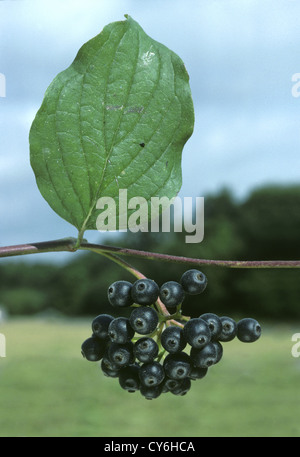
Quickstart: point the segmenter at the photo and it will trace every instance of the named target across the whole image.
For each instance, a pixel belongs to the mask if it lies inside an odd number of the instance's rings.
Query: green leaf
[[[112,23],[106,26],[101,33],[82,46],[73,62],[68,68],[57,75],[48,88],[30,130],[30,160],[40,192],[55,212],[76,227],[81,235],[86,230],[95,230],[97,217],[100,212],[96,207],[99,197],[112,197],[118,206],[119,189],[126,189],[128,200],[136,196],[145,198],[149,205],[153,196],[174,198],[182,186],[181,158],[184,145],[193,132],[194,113],[188,75],[182,60],[168,48],[149,37],[132,17],[126,16],[127,20]]]

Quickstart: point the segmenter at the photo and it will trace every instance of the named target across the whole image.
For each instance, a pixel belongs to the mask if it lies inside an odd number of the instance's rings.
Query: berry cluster
[[[193,380],[201,379],[207,374],[208,368],[220,361],[223,354],[223,343],[233,340],[236,336],[241,342],[254,342],[261,336],[261,327],[254,318],[244,318],[238,321],[226,316],[218,316],[213,313],[206,313],[194,318],[189,318],[182,315],[181,306],[186,296],[201,294],[207,286],[207,278],[202,272],[194,269],[185,272],[179,282],[169,281],[159,287],[155,281],[147,278],[136,280],[133,284],[127,281],[116,281],[108,287],[108,301],[115,308],[132,308],[129,317],[114,317],[108,314],[101,314],[94,318],[91,325],[93,334],[82,343],[81,352],[86,359],[93,362],[100,361],[101,370],[106,376],[118,379],[121,388],[129,392],[139,391],[147,399],[157,398],[163,393],[169,392],[175,395],[184,395],[189,391]]]

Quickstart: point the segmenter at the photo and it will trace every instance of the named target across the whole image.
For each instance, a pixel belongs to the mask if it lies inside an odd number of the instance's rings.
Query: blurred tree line
[[[204,240],[198,244],[185,244],[185,233],[126,233],[119,239],[118,246],[176,255],[205,259],[226,260],[300,260],[300,186],[279,187],[275,186],[257,189],[244,201],[236,201],[232,194],[226,189],[214,195],[205,196],[205,231]],[[20,262],[5,263],[5,258],[0,262],[0,303],[12,315],[32,314],[43,311],[52,310],[71,316],[95,316],[101,313],[117,313],[108,303],[106,294],[107,288],[112,282],[121,279],[134,281],[134,277],[113,262],[103,256],[87,252],[77,252],[69,264],[60,265]],[[249,316],[288,319],[300,318],[300,269],[237,269],[208,266],[199,268],[208,276],[208,287],[201,296],[186,299],[184,305],[184,314],[194,317],[204,312],[214,312],[218,314],[242,317]],[[159,284],[169,280],[179,280],[182,272],[194,266],[149,260],[123,256],[123,258]]]

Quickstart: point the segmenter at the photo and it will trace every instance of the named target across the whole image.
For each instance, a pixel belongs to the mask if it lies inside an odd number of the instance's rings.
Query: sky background
[[[82,44],[97,35],[108,23],[125,19],[123,14],[128,14],[139,23],[149,36],[166,45],[181,57],[188,71],[195,109],[195,129],[183,152],[183,185],[179,195],[188,197],[205,196],[227,186],[237,198],[246,198],[251,190],[261,185],[299,183],[300,168],[300,98],[293,96],[293,75],[300,72],[300,0],[294,0],[139,0],[59,0],[0,0],[0,71],[6,78],[6,96],[0,98],[0,246],[50,240],[77,235],[76,229],[56,215],[39,193],[29,161],[28,133],[33,119],[41,104],[45,91],[55,76],[71,64]],[[41,256],[28,256],[40,261],[64,260],[71,255],[54,253]],[[92,242],[102,242],[99,233],[88,231],[85,236]],[[114,244],[116,235],[111,233],[109,238]]]

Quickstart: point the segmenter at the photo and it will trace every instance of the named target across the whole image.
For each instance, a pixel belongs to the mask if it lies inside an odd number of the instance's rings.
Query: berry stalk
[[[134,276],[138,279],[146,279],[146,276],[142,273],[132,266],[127,262],[113,254],[107,253],[103,254],[102,252],[101,254],[103,255],[116,263]],[[159,297],[157,297],[156,301],[155,299],[155,304],[159,310],[160,314],[166,318],[168,319],[171,316],[165,305],[163,303]],[[182,325],[173,319],[171,320],[177,325]],[[96,253],[99,253],[99,252],[96,251]]]

